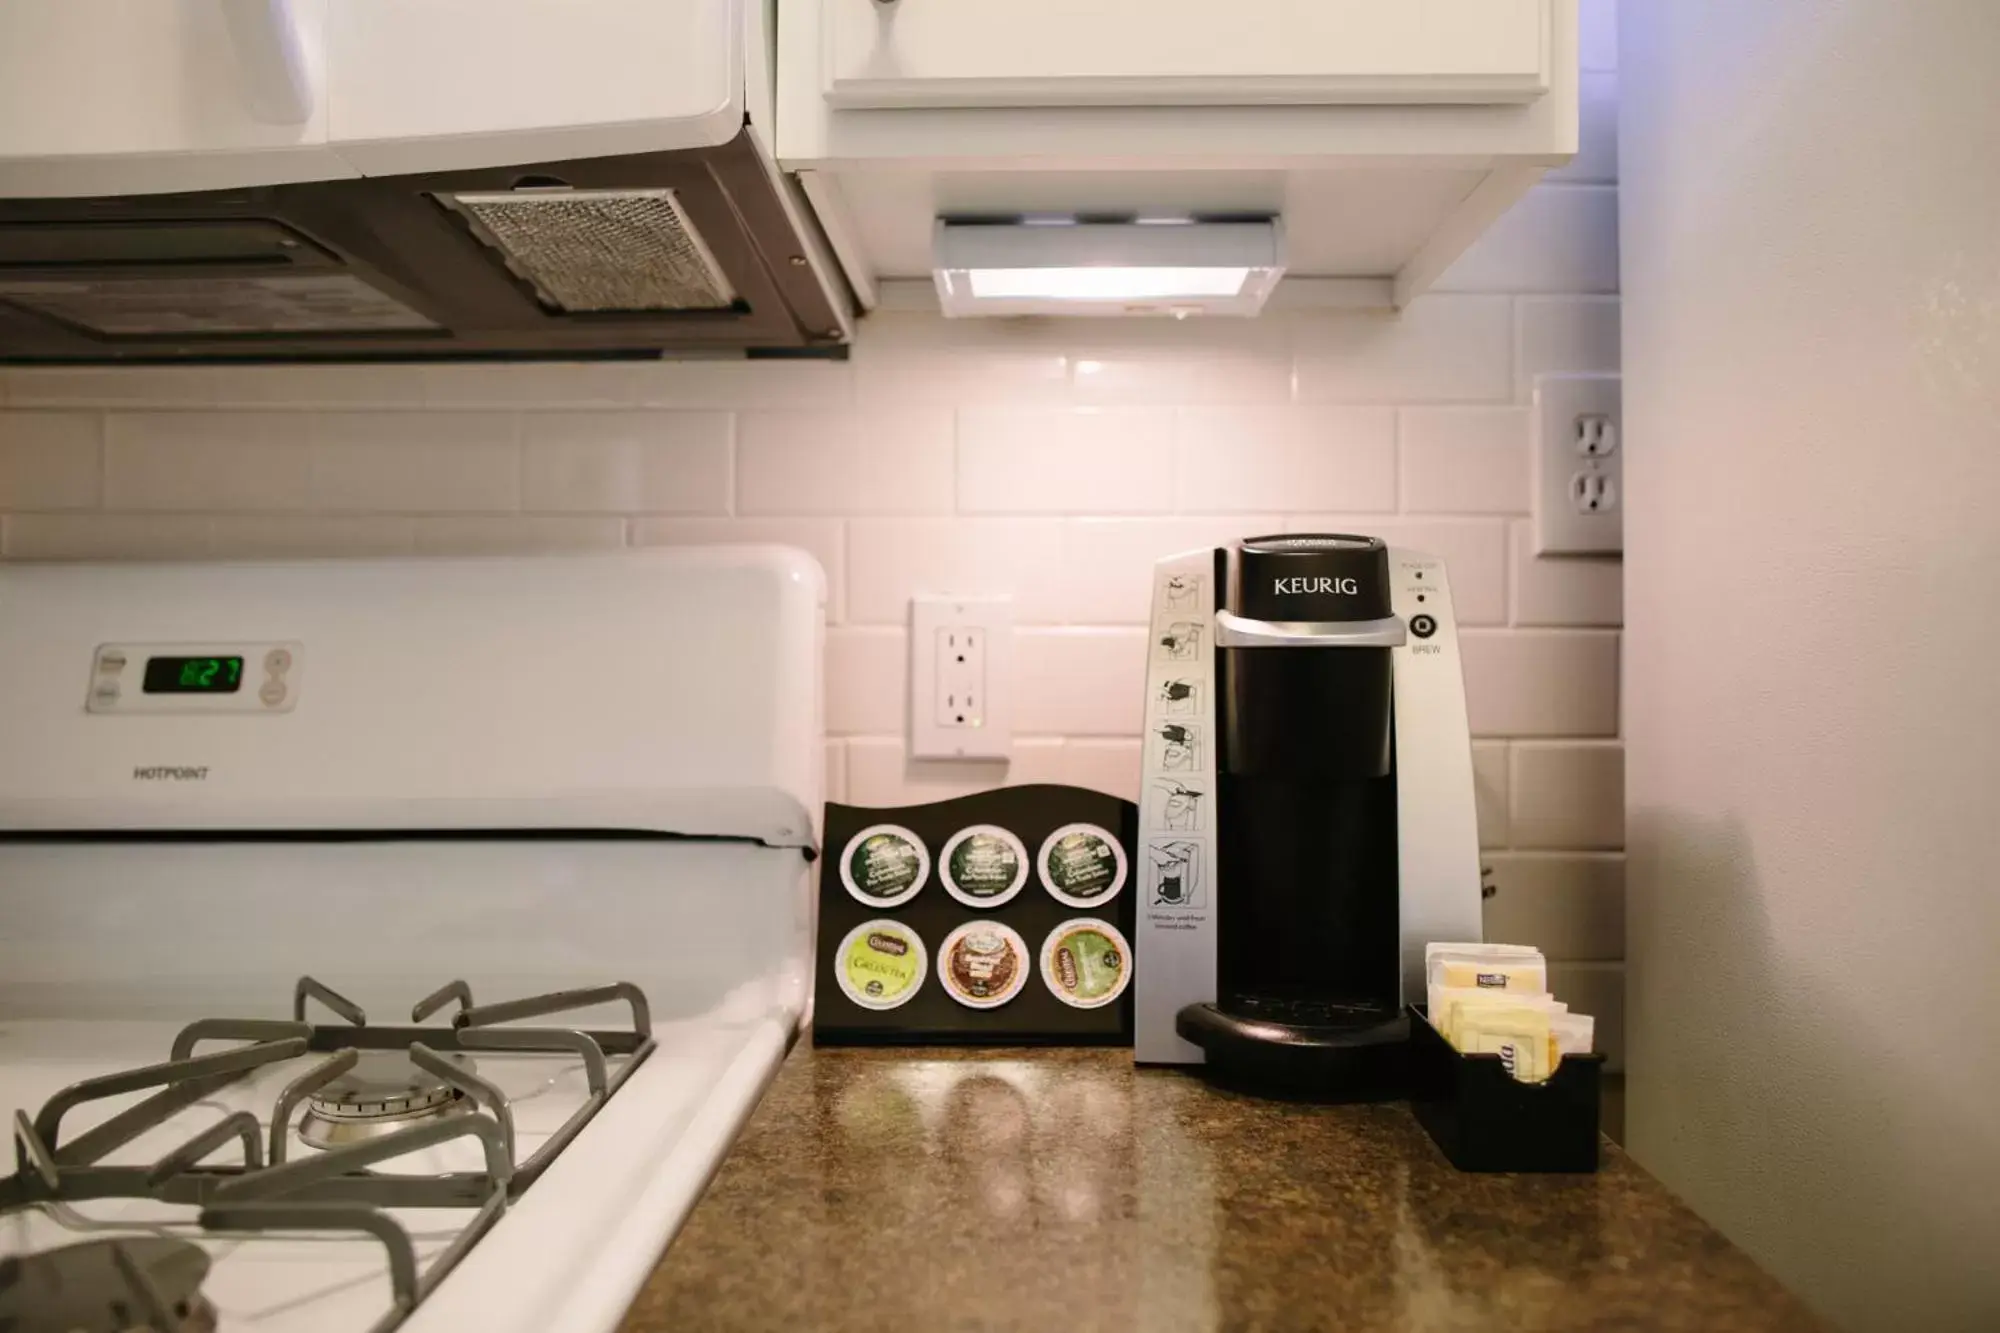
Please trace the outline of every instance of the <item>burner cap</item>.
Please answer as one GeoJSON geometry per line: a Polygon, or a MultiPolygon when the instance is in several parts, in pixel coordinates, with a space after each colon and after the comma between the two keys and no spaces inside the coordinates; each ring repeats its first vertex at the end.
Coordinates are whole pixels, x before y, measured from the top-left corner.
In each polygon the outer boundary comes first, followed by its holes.
{"type": "MultiPolygon", "coordinates": [[[[365,1052],[352,1069],[308,1098],[308,1109],[299,1126],[300,1137],[311,1146],[327,1148],[384,1135],[418,1121],[471,1110],[470,1100],[440,1077],[418,1067],[401,1052],[365,1052]]],[[[475,1069],[470,1057],[450,1052],[443,1057],[468,1073],[475,1069]]]]}
{"type": "Polygon", "coordinates": [[[218,1324],[215,1309],[198,1291],[210,1265],[209,1256],[197,1245],[167,1238],[139,1237],[88,1241],[40,1253],[0,1259],[0,1329],[36,1333],[213,1333],[218,1324]],[[164,1325],[156,1317],[155,1302],[165,1317],[164,1325]]]}

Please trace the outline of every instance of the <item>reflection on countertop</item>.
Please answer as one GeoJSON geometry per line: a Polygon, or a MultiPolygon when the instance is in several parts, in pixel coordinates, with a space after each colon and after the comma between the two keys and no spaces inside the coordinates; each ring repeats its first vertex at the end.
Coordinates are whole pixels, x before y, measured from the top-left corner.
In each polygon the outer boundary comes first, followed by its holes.
{"type": "Polygon", "coordinates": [[[1323,1107],[1261,1101],[1217,1090],[1182,1072],[1133,1068],[1129,1050],[816,1050],[803,1043],[790,1057],[739,1142],[627,1316],[626,1333],[682,1328],[1139,1329],[1818,1329],[1795,1299],[1611,1145],[1597,1176],[1476,1176],[1453,1171],[1402,1105],[1323,1107]]]}

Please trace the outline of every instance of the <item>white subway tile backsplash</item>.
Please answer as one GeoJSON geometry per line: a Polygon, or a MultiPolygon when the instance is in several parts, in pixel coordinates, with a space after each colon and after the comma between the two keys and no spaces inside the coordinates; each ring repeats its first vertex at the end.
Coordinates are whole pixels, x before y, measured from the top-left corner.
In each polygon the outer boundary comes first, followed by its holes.
{"type": "Polygon", "coordinates": [[[846,746],[844,740],[830,739],[825,742],[824,754],[825,772],[825,788],[824,799],[831,803],[847,803],[847,782],[846,746]]]}
{"type": "Polygon", "coordinates": [[[821,518],[673,518],[643,517],[631,519],[629,539],[634,546],[714,545],[721,544],[774,544],[801,548],[816,558],[827,577],[828,622],[836,624],[846,619],[846,592],[845,525],[842,520],[821,518]]]}
{"type": "Polygon", "coordinates": [[[1309,507],[1355,511],[1393,511],[1396,506],[1396,458],[1394,410],[1384,407],[1269,406],[1188,408],[1180,412],[1178,448],[1179,474],[1178,507],[1187,512],[1276,511],[1309,507]]]}
{"type": "Polygon", "coordinates": [[[727,514],[732,500],[732,418],[721,412],[620,411],[571,413],[528,413],[523,418],[522,507],[530,511],[727,514]]]}
{"type": "Polygon", "coordinates": [[[1512,397],[1512,301],[1506,296],[1465,294],[1428,294],[1394,314],[1335,312],[1296,324],[1295,388],[1301,402],[1391,402],[1506,401],[1512,397]]]}
{"type": "Polygon", "coordinates": [[[1402,470],[1401,505],[1406,513],[1528,513],[1530,501],[1530,413],[1521,407],[1405,408],[1399,416],[1399,440],[1402,470]]]}
{"type": "Polygon", "coordinates": [[[1516,741],[1511,748],[1511,845],[1517,848],[1617,849],[1624,845],[1624,755],[1622,745],[1612,743],[1516,741]]]}
{"type": "Polygon", "coordinates": [[[1159,512],[1173,508],[1175,414],[1167,408],[1064,408],[1030,409],[977,407],[960,410],[957,421],[957,502],[960,513],[1084,513],[1159,512]]]}
{"type": "Polygon", "coordinates": [[[1430,554],[1444,560],[1457,621],[1462,626],[1500,625],[1506,622],[1505,551],[1507,522],[1498,518],[1423,519],[1361,515],[1308,515],[1288,515],[1283,530],[1291,532],[1343,532],[1381,537],[1388,545],[1430,554]]]}
{"type": "Polygon", "coordinates": [[[1015,730],[1073,736],[1137,736],[1143,725],[1147,631],[1139,628],[1022,628],[1015,631],[1013,674],[1015,730]]]}
{"type": "Polygon", "coordinates": [[[738,416],[736,510],[744,514],[944,514],[952,511],[955,495],[953,417],[947,409],[878,408],[865,410],[747,411],[738,416]]]}
{"type": "Polygon", "coordinates": [[[696,359],[633,364],[629,386],[635,405],[680,409],[791,408],[841,408],[854,402],[853,369],[847,362],[810,360],[696,359]]]}
{"type": "Polygon", "coordinates": [[[211,520],[209,553],[220,558],[302,558],[390,556],[411,554],[415,550],[414,521],[405,517],[377,515],[283,515],[224,515],[211,520]]]}
{"type": "Polygon", "coordinates": [[[421,367],[424,400],[429,406],[472,409],[514,406],[546,408],[560,407],[583,408],[629,405],[636,400],[635,363],[619,361],[570,363],[438,364],[421,367]]]}
{"type": "Polygon", "coordinates": [[[1617,193],[1610,185],[1543,184],[1533,189],[1504,215],[1439,279],[1434,291],[1605,293],[1618,291],[1617,193]]]}
{"type": "Polygon", "coordinates": [[[102,419],[94,412],[17,411],[0,414],[0,508],[26,511],[93,508],[101,501],[102,466],[102,419]]]}
{"type": "Polygon", "coordinates": [[[942,320],[932,315],[879,311],[869,317],[852,356],[854,396],[863,405],[1061,405],[1070,399],[1070,357],[1058,329],[1043,321],[942,320]]]}
{"type": "Polygon", "coordinates": [[[625,520],[616,517],[484,516],[423,517],[413,520],[415,550],[419,554],[450,555],[533,554],[614,549],[625,545],[625,520]]]}
{"type": "Polygon", "coordinates": [[[216,405],[228,407],[279,407],[299,409],[365,407],[422,406],[425,401],[425,370],[418,365],[270,365],[217,367],[211,373],[216,405]]]}
{"type": "Polygon", "coordinates": [[[1289,325],[1282,319],[1224,320],[1207,321],[1117,320],[1079,321],[1072,337],[1071,390],[1079,403],[1148,405],[1164,403],[1191,405],[1282,403],[1292,394],[1292,361],[1289,325]]]}
{"type": "Polygon", "coordinates": [[[513,511],[521,506],[521,473],[518,418],[511,414],[484,412],[447,413],[407,412],[328,412],[296,417],[312,439],[310,500],[314,508],[327,511],[429,513],[513,511]]]}
{"type": "Polygon", "coordinates": [[[1138,738],[1084,739],[1066,741],[1064,749],[1064,780],[1069,784],[1103,792],[1135,802],[1140,798],[1141,748],[1138,738]]]}
{"type": "Polygon", "coordinates": [[[854,519],[848,524],[849,619],[857,623],[907,624],[910,598],[917,593],[1012,596],[1017,624],[1060,622],[1065,574],[1061,562],[1062,520],[1023,518],[935,519],[854,519]]]}
{"type": "Polygon", "coordinates": [[[195,559],[208,555],[212,520],[208,517],[172,514],[118,514],[93,512],[61,514],[16,513],[6,517],[3,555],[13,559],[195,559]]]}
{"type": "Polygon", "coordinates": [[[218,401],[216,371],[206,367],[137,367],[48,368],[0,370],[0,377],[5,377],[5,401],[12,407],[57,406],[184,407],[212,405],[218,401]]]}
{"type": "Polygon", "coordinates": [[[1605,1071],[1615,1073],[1624,1070],[1625,1050],[1625,971],[1622,963],[1600,962],[1551,962],[1548,967],[1548,981],[1554,995],[1568,1004],[1572,1011],[1592,1015],[1595,1019],[1595,1049],[1606,1055],[1605,1071]]]}
{"type": "Polygon", "coordinates": [[[1160,558],[1200,548],[1221,546],[1244,537],[1284,529],[1280,515],[1208,517],[1138,518],[1082,518],[1069,520],[1062,530],[1059,602],[1054,619],[1081,624],[1145,624],[1150,616],[1153,567],[1160,558]]]}
{"type": "Polygon", "coordinates": [[[1533,522],[1519,519],[1512,525],[1510,559],[1514,603],[1512,623],[1523,626],[1618,626],[1622,624],[1622,561],[1616,557],[1574,556],[1537,557],[1534,552],[1533,522]]]}
{"type": "Polygon", "coordinates": [[[1060,738],[1017,738],[1012,760],[912,760],[907,757],[903,739],[854,737],[846,740],[849,802],[862,806],[895,806],[943,800],[999,786],[1066,782],[1065,745],[1060,738]]]}
{"type": "Polygon", "coordinates": [[[1535,375],[1556,373],[1616,373],[1620,367],[1620,309],[1617,297],[1522,297],[1518,303],[1518,355],[1516,359],[1516,391],[1522,402],[1528,399],[1535,375]]]}
{"type": "Polygon", "coordinates": [[[1476,741],[1472,746],[1474,785],[1480,845],[1484,848],[1506,847],[1508,838],[1509,804],[1509,768],[1506,742],[1476,741]]]}
{"type": "Polygon", "coordinates": [[[1473,629],[1461,634],[1460,643],[1471,729],[1475,736],[1609,737],[1618,734],[1618,637],[1615,633],[1579,631],[1500,631],[1473,629]]]}
{"type": "Polygon", "coordinates": [[[310,442],[314,418],[290,412],[176,412],[110,413],[105,420],[105,506],[114,510],[205,511],[303,509],[307,504],[310,480],[310,442]]]}
{"type": "MultiPolygon", "coordinates": [[[[1618,960],[1624,956],[1624,858],[1616,855],[1537,852],[1493,852],[1483,856],[1495,891],[1484,907],[1485,938],[1491,941],[1534,945],[1550,958],[1568,961],[1618,960]]],[[[1573,997],[1558,991],[1558,998],[1573,1002],[1573,997]]]]}
{"type": "Polygon", "coordinates": [[[905,628],[878,626],[834,626],[827,631],[825,667],[826,727],[830,734],[902,735],[907,731],[909,646],[905,628]]]}

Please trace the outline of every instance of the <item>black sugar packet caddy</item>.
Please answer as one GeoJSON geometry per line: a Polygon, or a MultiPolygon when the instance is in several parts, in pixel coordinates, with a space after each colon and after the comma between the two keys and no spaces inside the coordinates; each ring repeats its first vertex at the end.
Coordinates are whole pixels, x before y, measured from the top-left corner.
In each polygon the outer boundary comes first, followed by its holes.
{"type": "Polygon", "coordinates": [[[1410,1006],[1409,1095],[1415,1117],[1454,1166],[1468,1172],[1568,1173],[1597,1171],[1599,1163],[1602,1071],[1605,1057],[1600,1053],[1565,1055],[1550,1078],[1540,1083],[1520,1083],[1507,1072],[1498,1054],[1462,1054],[1431,1026],[1423,1006],[1410,1006]]]}

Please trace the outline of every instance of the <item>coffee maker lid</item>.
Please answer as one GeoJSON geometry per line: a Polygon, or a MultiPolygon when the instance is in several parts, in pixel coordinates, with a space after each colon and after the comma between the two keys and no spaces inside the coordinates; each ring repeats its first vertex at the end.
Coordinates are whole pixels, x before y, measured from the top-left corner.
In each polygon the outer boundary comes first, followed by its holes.
{"type": "Polygon", "coordinates": [[[1387,620],[1392,616],[1388,548],[1381,539],[1357,534],[1272,534],[1243,540],[1235,553],[1226,610],[1237,616],[1258,621],[1324,623],[1387,620]]]}
{"type": "Polygon", "coordinates": [[[1240,549],[1249,552],[1296,552],[1301,551],[1386,549],[1386,545],[1381,538],[1355,534],[1329,533],[1302,533],[1298,534],[1274,534],[1250,537],[1241,540],[1240,549]]]}

